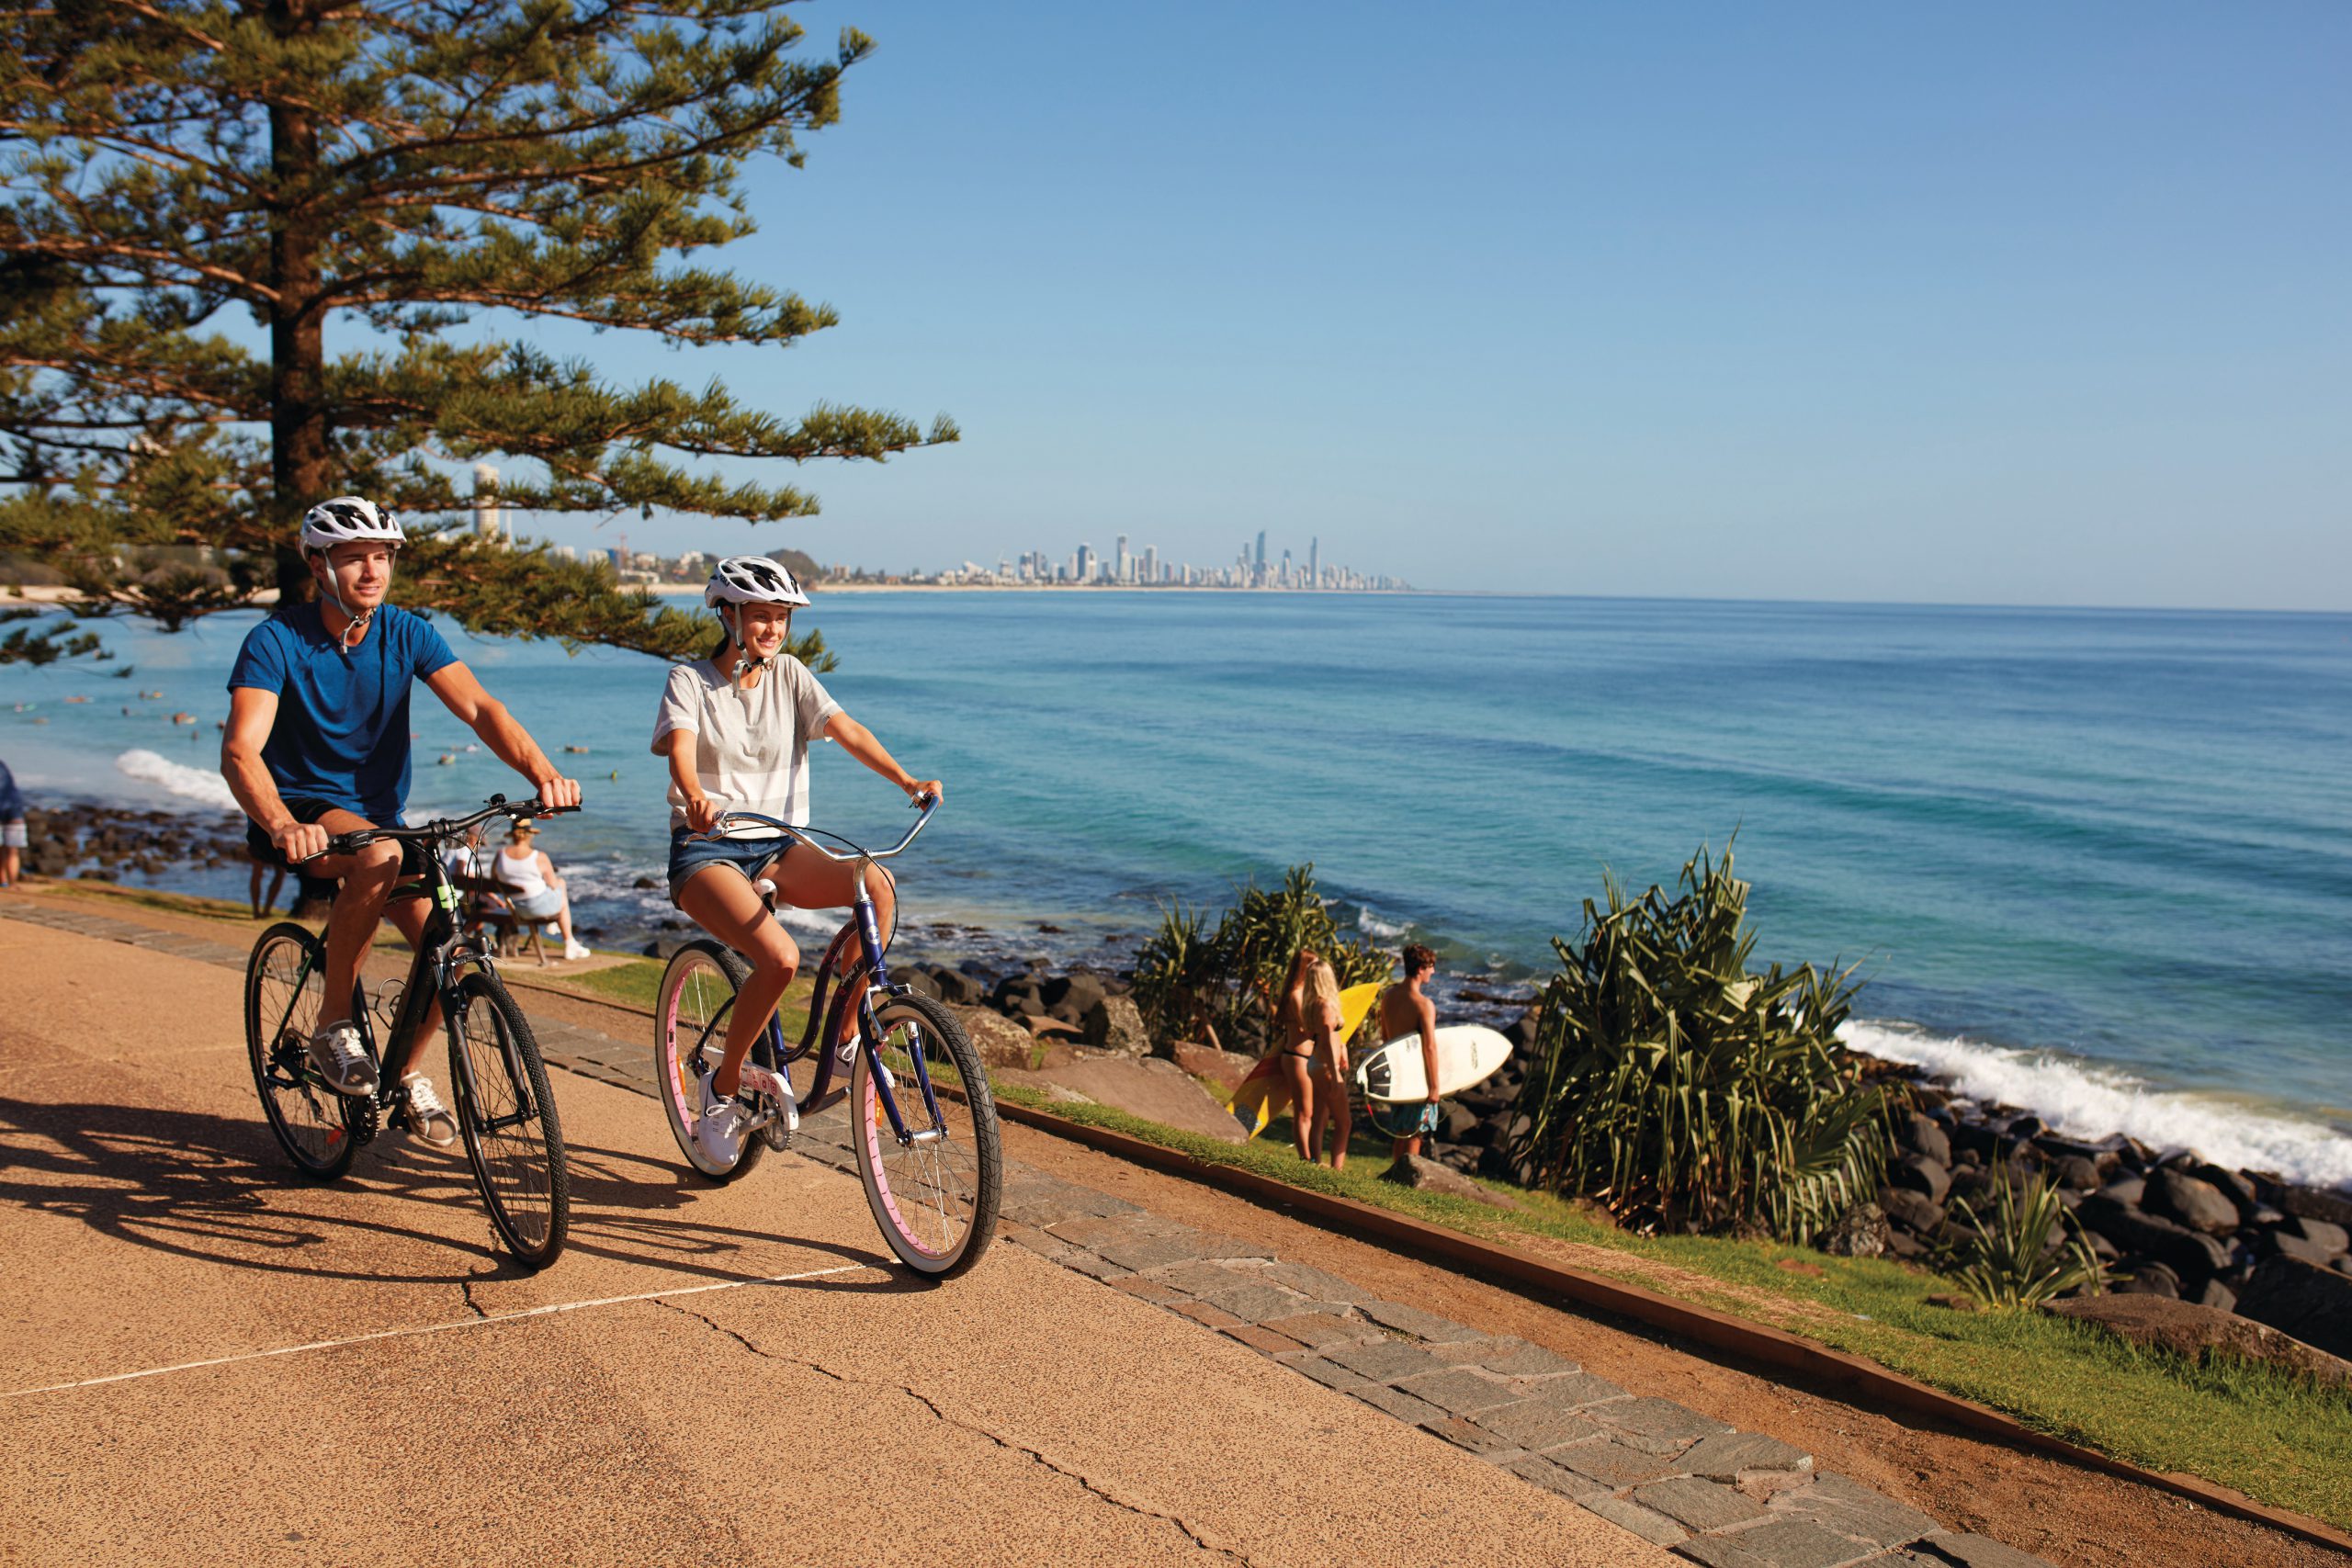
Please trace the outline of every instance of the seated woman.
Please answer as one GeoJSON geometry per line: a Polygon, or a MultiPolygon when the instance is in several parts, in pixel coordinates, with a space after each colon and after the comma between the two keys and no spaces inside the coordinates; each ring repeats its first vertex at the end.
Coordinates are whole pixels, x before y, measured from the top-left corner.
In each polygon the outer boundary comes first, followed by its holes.
{"type": "MultiPolygon", "coordinates": [[[[808,821],[808,748],[812,739],[829,739],[913,798],[944,794],[940,781],[916,779],[863,727],[846,714],[799,660],[786,653],[792,609],[809,602],[788,570],[766,557],[746,556],[722,560],[706,588],[706,604],[717,613],[724,635],[710,657],[672,669],[659,711],[651,750],[668,759],[671,784],[670,893],[680,910],[752,965],[731,1013],[721,1061],[701,1079],[695,1140],[715,1164],[730,1167],[741,1155],[747,1114],[736,1097],[751,1074],[763,1079],[752,1087],[781,1100],[790,1098],[790,1089],[745,1059],[797,971],[800,954],[789,935],[770,915],[753,885],[763,877],[775,884],[778,903],[801,908],[836,908],[853,903],[854,868],[810,853],[790,854],[794,840],[763,827],[744,825],[713,835],[718,818],[729,811],[751,811],[797,826],[808,821]]],[[[869,881],[878,927],[887,942],[894,924],[895,893],[887,874],[869,881]]]]}
{"type": "Polygon", "coordinates": [[[513,891],[506,897],[514,913],[532,922],[557,921],[564,944],[563,956],[568,960],[590,957],[593,952],[575,939],[567,886],[545,852],[535,848],[537,826],[526,819],[514,824],[506,844],[491,860],[490,878],[513,891]]]}
{"type": "Polygon", "coordinates": [[[1330,963],[1310,949],[1302,949],[1294,960],[1276,1009],[1276,1043],[1294,1098],[1294,1137],[1300,1157],[1313,1164],[1319,1159],[1325,1128],[1330,1128],[1332,1168],[1343,1169],[1351,1126],[1346,1048],[1337,1033],[1343,1020],[1337,978],[1330,963]]]}

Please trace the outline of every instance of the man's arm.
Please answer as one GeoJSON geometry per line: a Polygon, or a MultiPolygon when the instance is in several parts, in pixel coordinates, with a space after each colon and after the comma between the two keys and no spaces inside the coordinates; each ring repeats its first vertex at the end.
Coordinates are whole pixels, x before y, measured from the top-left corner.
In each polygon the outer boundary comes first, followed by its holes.
{"type": "Polygon", "coordinates": [[[1429,1101],[1434,1104],[1440,1098],[1438,1088],[1438,1053],[1434,1036],[1436,1024],[1433,1004],[1425,997],[1415,996],[1419,1017],[1419,1021],[1429,1101]]]}
{"type": "Polygon", "coordinates": [[[271,838],[286,859],[298,862],[324,852],[329,836],[324,827],[298,823],[287,808],[261,754],[273,728],[279,703],[277,693],[255,687],[232,688],[232,708],[221,748],[220,771],[241,809],[271,838]]]}
{"type": "Polygon", "coordinates": [[[424,678],[430,690],[502,761],[532,782],[543,803],[551,807],[576,807],[581,800],[578,783],[561,776],[532,738],[503,704],[491,696],[462,660],[445,666],[424,678]]]}

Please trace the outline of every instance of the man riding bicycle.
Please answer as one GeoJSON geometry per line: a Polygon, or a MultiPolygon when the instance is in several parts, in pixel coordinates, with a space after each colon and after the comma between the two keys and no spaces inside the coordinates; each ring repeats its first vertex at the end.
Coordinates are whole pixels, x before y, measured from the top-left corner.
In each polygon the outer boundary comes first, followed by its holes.
{"type": "MultiPolygon", "coordinates": [[[[401,847],[380,841],[346,855],[325,855],[330,836],[399,824],[410,781],[411,682],[420,679],[494,754],[529,780],[548,807],[576,807],[582,795],[424,618],[385,603],[403,532],[394,515],[358,497],[343,497],[313,506],[302,520],[301,548],[320,592],[316,602],[285,604],[247,635],[229,679],[232,706],[221,753],[221,772],[249,820],[248,844],[257,860],[342,881],[329,920],[320,1021],[309,1042],[309,1058],[328,1087],[349,1097],[374,1094],[378,1077],[351,1018],[356,980],[401,870],[401,847]]],[[[437,1005],[429,1009],[399,1070],[410,1130],[438,1148],[454,1144],[458,1128],[429,1079],[413,1070],[439,1026],[437,1005]]],[[[427,913],[423,900],[410,897],[390,907],[390,919],[413,946],[419,942],[427,913]]]]}

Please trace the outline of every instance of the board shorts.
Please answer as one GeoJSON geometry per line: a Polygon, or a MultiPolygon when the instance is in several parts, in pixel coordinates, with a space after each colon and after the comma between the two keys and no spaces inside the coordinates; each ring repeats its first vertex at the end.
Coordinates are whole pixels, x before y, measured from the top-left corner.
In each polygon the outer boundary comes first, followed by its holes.
{"type": "Polygon", "coordinates": [[[1441,1119],[1441,1109],[1437,1102],[1398,1102],[1367,1101],[1368,1115],[1376,1129],[1391,1138],[1402,1139],[1426,1135],[1435,1131],[1441,1119]]]}
{"type": "Polygon", "coordinates": [[[28,847],[28,822],[22,818],[0,824],[0,848],[24,849],[28,847]]]}
{"type": "Polygon", "coordinates": [[[696,839],[688,829],[679,828],[672,832],[668,863],[668,884],[672,904],[676,905],[684,886],[690,877],[708,865],[727,865],[749,882],[754,882],[763,870],[782,861],[795,840],[786,836],[754,839],[696,839]]]}

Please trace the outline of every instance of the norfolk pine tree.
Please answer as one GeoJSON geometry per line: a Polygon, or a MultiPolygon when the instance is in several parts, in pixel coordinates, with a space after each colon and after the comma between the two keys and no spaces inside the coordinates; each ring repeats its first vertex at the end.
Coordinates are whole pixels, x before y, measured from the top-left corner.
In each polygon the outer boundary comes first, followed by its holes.
{"type": "MultiPolygon", "coordinates": [[[[267,591],[310,592],[295,542],[301,512],[326,496],[355,491],[390,504],[412,523],[467,507],[448,474],[479,457],[524,465],[499,491],[503,505],[555,514],[669,511],[756,522],[814,514],[810,494],[712,472],[734,459],[871,458],[956,437],[953,423],[820,404],[796,421],[740,406],[715,379],[697,391],[665,379],[627,387],[492,330],[531,317],[656,333],[673,344],[782,347],[835,322],[830,309],[708,266],[702,254],[753,232],[741,186],[746,163],[766,154],[801,164],[797,137],[837,119],[841,77],[872,45],[849,30],[829,58],[794,52],[804,36],[777,0],[17,0],[0,21],[0,550],[50,562],[82,596],[81,614],[135,614],[172,629],[267,591]],[[208,572],[169,545],[221,547],[208,572]]],[[[681,657],[707,644],[711,623],[621,591],[604,567],[495,547],[458,529],[418,539],[413,527],[397,596],[485,633],[558,637],[681,657]]],[[[0,662],[93,652],[93,638],[53,622],[17,627],[0,645],[0,662]]]]}

